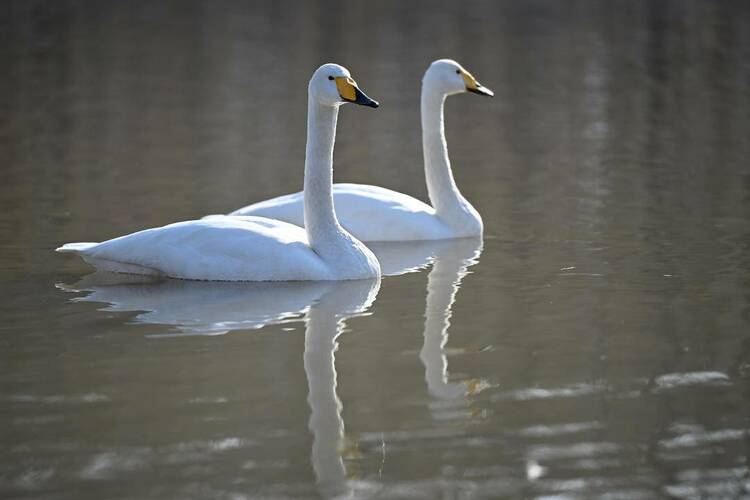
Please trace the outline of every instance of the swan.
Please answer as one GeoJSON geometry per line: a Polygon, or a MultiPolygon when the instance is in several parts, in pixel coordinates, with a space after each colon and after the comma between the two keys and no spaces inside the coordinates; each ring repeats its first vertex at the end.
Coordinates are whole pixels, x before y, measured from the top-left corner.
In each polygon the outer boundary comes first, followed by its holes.
{"type": "MultiPolygon", "coordinates": [[[[422,136],[426,182],[431,206],[411,196],[377,186],[354,184],[334,184],[333,191],[336,209],[342,225],[360,241],[413,241],[482,236],[483,228],[481,216],[459,191],[452,174],[444,131],[444,103],[447,96],[467,91],[482,95],[493,96],[493,92],[482,85],[455,60],[441,59],[433,62],[425,72],[422,83],[421,108],[422,136]]],[[[288,222],[300,226],[304,224],[303,203],[303,191],[255,203],[230,213],[230,215],[249,215],[267,217],[288,222]]]]}
{"type": "Polygon", "coordinates": [[[99,270],[196,280],[225,281],[279,281],[344,280],[373,278],[380,275],[380,266],[372,252],[340,225],[335,212],[331,193],[333,149],[339,105],[349,102],[375,108],[380,105],[360,91],[347,68],[334,64],[325,64],[314,72],[308,86],[308,114],[304,185],[305,197],[304,209],[305,229],[282,221],[257,216],[243,217],[216,216],[149,229],[99,243],[70,243],[57,248],[58,252],[75,253],[99,270]]]}

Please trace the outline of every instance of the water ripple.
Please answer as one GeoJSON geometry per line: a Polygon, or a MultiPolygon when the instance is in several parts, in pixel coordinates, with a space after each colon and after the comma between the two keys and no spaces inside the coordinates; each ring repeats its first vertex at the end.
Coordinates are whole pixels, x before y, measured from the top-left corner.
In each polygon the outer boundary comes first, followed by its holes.
{"type": "Polygon", "coordinates": [[[655,381],[656,386],[655,390],[665,390],[685,386],[706,384],[711,385],[729,385],[730,381],[729,377],[723,373],[715,371],[706,371],[704,372],[696,372],[674,373],[667,374],[657,377],[655,381]]]}

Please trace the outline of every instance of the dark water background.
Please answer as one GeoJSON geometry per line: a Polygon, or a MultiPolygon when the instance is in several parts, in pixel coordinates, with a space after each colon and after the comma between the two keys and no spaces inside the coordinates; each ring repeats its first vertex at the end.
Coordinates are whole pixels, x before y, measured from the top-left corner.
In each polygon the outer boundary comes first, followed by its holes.
{"type": "Polygon", "coordinates": [[[742,1],[303,2],[278,0],[271,2],[2,2],[0,8],[0,495],[4,498],[303,498],[344,494],[390,498],[594,497],[599,498],[736,498],[750,495],[750,6],[742,1]],[[307,79],[319,64],[331,61],[347,66],[365,91],[383,104],[377,111],[347,105],[341,112],[335,160],[337,180],[378,184],[425,198],[418,109],[421,76],[431,59],[454,57],[497,94],[494,100],[468,95],[449,98],[446,108],[448,142],[458,185],[484,217],[486,240],[380,249],[386,259],[418,264],[433,256],[434,266],[374,283],[293,286],[103,283],[76,259],[51,253],[61,242],[105,239],[143,228],[220,212],[302,187],[307,79]]]}

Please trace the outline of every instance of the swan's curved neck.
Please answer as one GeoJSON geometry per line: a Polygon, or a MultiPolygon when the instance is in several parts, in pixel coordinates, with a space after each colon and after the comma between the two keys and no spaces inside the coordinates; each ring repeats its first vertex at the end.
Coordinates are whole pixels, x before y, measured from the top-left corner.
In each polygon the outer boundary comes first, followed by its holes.
{"type": "Polygon", "coordinates": [[[334,241],[343,230],[338,222],[334,209],[332,193],[333,165],[333,153],[338,113],[338,107],[324,105],[309,96],[308,103],[307,138],[304,181],[304,216],[305,226],[310,244],[314,248],[334,241]]]}
{"type": "Polygon", "coordinates": [[[422,86],[421,103],[421,116],[424,162],[428,194],[432,205],[439,217],[448,217],[460,210],[466,202],[455,183],[451,169],[444,129],[444,103],[446,94],[432,85],[429,79],[425,79],[422,86]]]}

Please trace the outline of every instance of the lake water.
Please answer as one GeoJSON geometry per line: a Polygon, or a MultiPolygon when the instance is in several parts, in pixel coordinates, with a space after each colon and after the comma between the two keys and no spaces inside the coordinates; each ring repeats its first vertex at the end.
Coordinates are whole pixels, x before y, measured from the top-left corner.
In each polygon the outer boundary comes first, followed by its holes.
{"type": "Polygon", "coordinates": [[[342,496],[389,498],[740,498],[750,494],[750,4],[743,2],[301,2],[278,0],[271,2],[4,2],[0,17],[0,497],[51,499],[308,498],[342,496]],[[377,246],[377,253],[392,272],[410,271],[371,282],[287,284],[193,283],[95,275],[80,260],[51,252],[63,242],[101,240],[152,226],[226,211],[302,187],[307,79],[319,64],[333,60],[349,67],[363,90],[383,104],[378,110],[346,105],[341,112],[335,159],[337,181],[379,184],[426,199],[420,149],[419,96],[421,74],[432,59],[454,57],[497,94],[493,100],[469,94],[449,98],[446,107],[447,136],[457,183],[485,219],[485,239],[377,246]]]}

